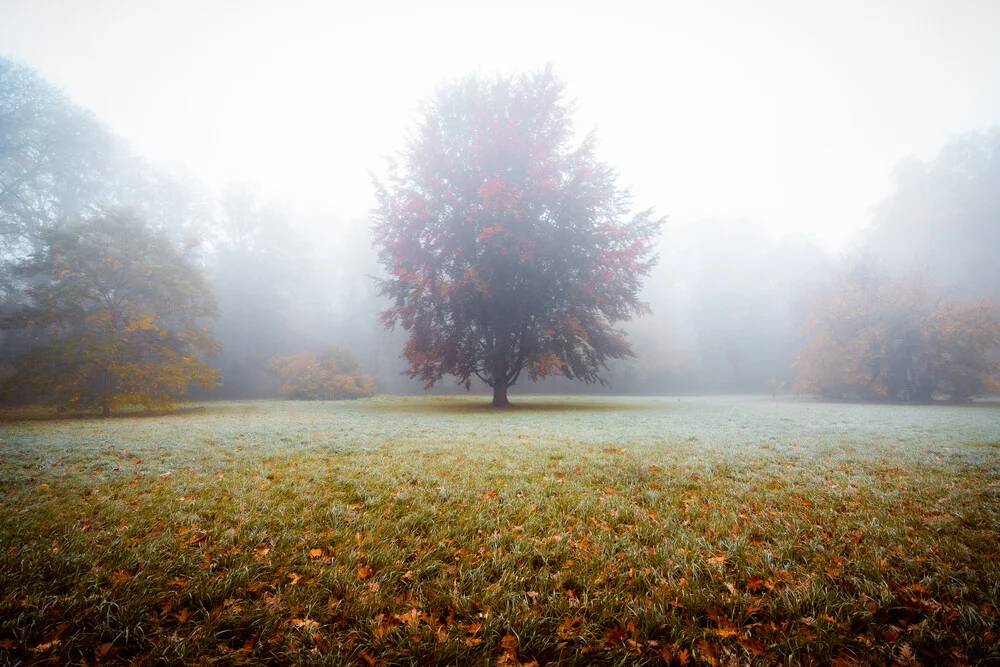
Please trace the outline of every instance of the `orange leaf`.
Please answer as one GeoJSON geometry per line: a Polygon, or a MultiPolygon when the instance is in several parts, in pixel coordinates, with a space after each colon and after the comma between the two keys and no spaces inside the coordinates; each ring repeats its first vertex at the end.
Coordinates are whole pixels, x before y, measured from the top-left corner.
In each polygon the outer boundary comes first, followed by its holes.
{"type": "Polygon", "coordinates": [[[695,648],[702,659],[714,667],[717,663],[717,659],[714,651],[711,645],[706,640],[700,640],[695,644],[695,648]]]}
{"type": "Polygon", "coordinates": [[[757,656],[763,656],[766,652],[766,646],[760,641],[753,638],[740,638],[736,640],[738,644],[752,655],[757,656]]]}
{"type": "Polygon", "coordinates": [[[110,641],[99,645],[94,648],[95,659],[99,661],[103,659],[107,655],[113,645],[110,641]]]}
{"type": "Polygon", "coordinates": [[[314,548],[309,551],[309,556],[314,559],[322,557],[323,553],[323,549],[319,548],[314,548]]]}

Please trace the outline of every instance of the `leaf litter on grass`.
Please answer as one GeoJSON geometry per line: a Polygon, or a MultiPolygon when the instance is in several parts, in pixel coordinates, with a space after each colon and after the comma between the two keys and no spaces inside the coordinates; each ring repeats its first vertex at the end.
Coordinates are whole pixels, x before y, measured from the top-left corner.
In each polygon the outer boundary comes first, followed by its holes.
{"type": "Polygon", "coordinates": [[[305,663],[388,664],[407,662],[730,664],[794,657],[798,663],[970,664],[997,661],[1000,558],[998,554],[1000,411],[989,407],[839,405],[746,398],[623,399],[589,397],[526,399],[517,411],[482,411],[479,397],[379,398],[347,403],[252,402],[206,404],[188,415],[124,420],[7,421],[0,428],[0,661],[305,663]]]}

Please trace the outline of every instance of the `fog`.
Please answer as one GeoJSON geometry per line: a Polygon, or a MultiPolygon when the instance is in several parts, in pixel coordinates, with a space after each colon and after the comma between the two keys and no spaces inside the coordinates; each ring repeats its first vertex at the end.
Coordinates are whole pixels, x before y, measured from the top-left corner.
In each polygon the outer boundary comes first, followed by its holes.
{"type": "MultiPolygon", "coordinates": [[[[641,291],[652,312],[625,325],[636,356],[609,364],[606,387],[555,378],[517,385],[521,392],[700,393],[711,392],[786,393],[797,391],[795,359],[808,341],[805,324],[819,299],[848,274],[926,281],[934,293],[964,302],[1000,296],[1000,129],[1000,41],[1000,5],[993,2],[765,3],[514,3],[499,5],[437,4],[182,2],[0,2],[0,54],[25,77],[37,76],[51,128],[76,128],[59,149],[66,162],[24,194],[12,195],[20,163],[7,153],[1,202],[4,310],[17,310],[26,289],[11,267],[38,247],[37,230],[109,205],[136,208],[153,225],[190,244],[215,289],[219,315],[211,326],[222,344],[220,399],[276,396],[280,383],[268,366],[272,358],[335,345],[350,350],[383,393],[420,393],[423,383],[403,377],[405,331],[381,327],[377,314],[391,304],[378,294],[376,279],[384,274],[372,245],[370,212],[376,203],[372,177],[385,178],[387,157],[400,154],[414,130],[421,104],[440,86],[470,73],[519,74],[551,66],[575,104],[574,127],[580,138],[596,127],[598,157],[618,170],[618,184],[632,188],[636,210],[651,207],[668,218],[657,243],[660,259],[641,291]]],[[[7,88],[4,140],[17,136],[20,108],[7,88]]],[[[4,354],[12,355],[27,343],[7,332],[4,354]]],[[[431,391],[466,391],[448,378],[431,391]]]]}

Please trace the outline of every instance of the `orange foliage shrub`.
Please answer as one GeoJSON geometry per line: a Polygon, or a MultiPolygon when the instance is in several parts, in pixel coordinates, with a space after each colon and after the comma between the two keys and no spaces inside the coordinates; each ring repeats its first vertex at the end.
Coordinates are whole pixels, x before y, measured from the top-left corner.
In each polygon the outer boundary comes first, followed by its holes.
{"type": "Polygon", "coordinates": [[[287,398],[306,400],[338,400],[368,397],[374,394],[373,381],[371,377],[363,374],[361,365],[349,351],[330,345],[322,353],[306,352],[291,356],[273,358],[269,364],[269,369],[277,374],[282,380],[281,394],[287,398]]]}
{"type": "Polygon", "coordinates": [[[938,397],[961,400],[998,391],[1000,367],[994,360],[1000,345],[1000,322],[996,305],[987,300],[967,304],[942,298],[931,286],[918,280],[887,279],[860,271],[846,277],[814,303],[806,327],[808,342],[797,358],[797,389],[825,396],[908,401],[928,401],[938,397]]]}

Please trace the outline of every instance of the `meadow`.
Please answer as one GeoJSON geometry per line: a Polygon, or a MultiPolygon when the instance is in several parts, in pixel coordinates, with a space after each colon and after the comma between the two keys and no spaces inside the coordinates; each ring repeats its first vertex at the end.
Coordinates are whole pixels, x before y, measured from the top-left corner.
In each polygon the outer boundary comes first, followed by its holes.
{"type": "Polygon", "coordinates": [[[162,416],[57,419],[11,410],[0,415],[0,664],[608,664],[954,664],[1000,664],[1000,403],[923,406],[836,404],[754,397],[650,398],[512,397],[519,404],[507,411],[490,410],[482,397],[383,397],[347,402],[225,402],[196,404],[162,416]]]}

